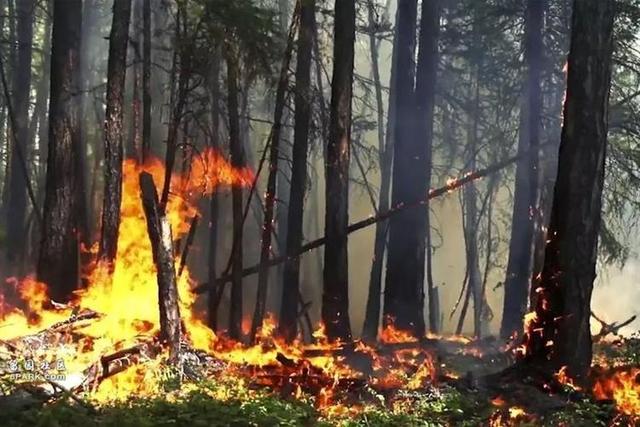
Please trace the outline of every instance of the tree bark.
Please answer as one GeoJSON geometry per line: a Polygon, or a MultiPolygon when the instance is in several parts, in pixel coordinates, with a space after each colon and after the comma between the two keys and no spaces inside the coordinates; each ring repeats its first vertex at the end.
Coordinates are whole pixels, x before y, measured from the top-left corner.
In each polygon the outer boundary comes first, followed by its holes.
{"type": "Polygon", "coordinates": [[[104,191],[102,215],[102,227],[100,241],[99,258],[108,268],[112,268],[117,254],[118,235],[120,222],[120,209],[122,194],[123,129],[123,104],[126,69],[126,59],[131,9],[131,0],[114,0],[113,17],[109,43],[109,52],[107,82],[104,151],[105,174],[104,179],[104,191]]]}
{"type": "Polygon", "coordinates": [[[559,166],[554,195],[549,231],[549,241],[546,247],[544,265],[539,286],[534,319],[529,323],[525,338],[526,353],[525,361],[554,373],[562,366],[568,366],[568,372],[579,382],[585,379],[590,368],[592,355],[592,342],[590,330],[590,304],[596,267],[598,235],[600,227],[608,124],[607,119],[609,92],[611,80],[613,41],[613,26],[616,2],[612,0],[585,0],[574,2],[571,43],[568,61],[568,81],[559,159],[559,166]]]}
{"type": "MultiPolygon", "coordinates": [[[[312,98],[311,83],[311,65],[315,24],[315,0],[301,0],[300,25],[297,47],[297,57],[295,95],[294,140],[292,156],[292,175],[289,199],[286,240],[287,254],[292,253],[300,249],[303,239],[304,200],[307,187],[307,160],[309,136],[311,117],[311,102],[312,98]]],[[[294,258],[284,264],[282,301],[280,307],[279,330],[282,336],[290,342],[297,336],[298,302],[300,291],[300,258],[294,258]]]]}
{"type": "Polygon", "coordinates": [[[78,258],[79,246],[77,229],[78,225],[77,208],[82,205],[78,202],[77,174],[78,158],[82,152],[81,147],[79,114],[81,86],[79,65],[82,13],[82,0],[77,0],[55,2],[53,16],[49,118],[49,137],[42,236],[37,271],[38,280],[48,284],[52,299],[59,301],[65,301],[78,284],[78,258]]]}
{"type": "MultiPolygon", "coordinates": [[[[431,183],[434,109],[439,55],[438,51],[438,42],[440,27],[440,9],[439,0],[429,0],[422,3],[420,31],[419,40],[420,44],[418,57],[416,87],[416,141],[420,146],[420,151],[425,164],[417,169],[420,173],[417,182],[423,183],[427,190],[430,189],[431,183]]],[[[431,332],[437,332],[439,315],[437,296],[435,290],[433,279],[431,259],[431,235],[429,202],[425,205],[424,222],[424,239],[420,240],[418,249],[421,259],[426,261],[426,278],[429,300],[429,325],[431,332]]],[[[418,309],[420,314],[418,331],[422,337],[424,329],[422,311],[424,307],[424,280],[418,280],[417,287],[417,293],[421,298],[418,309]]],[[[416,197],[420,198],[424,197],[424,193],[417,193],[416,197]]],[[[421,191],[425,188],[419,185],[421,191]]]]}
{"type": "MultiPolygon", "coordinates": [[[[214,51],[214,56],[212,60],[211,75],[209,83],[211,118],[211,129],[210,144],[213,149],[220,149],[220,115],[219,100],[221,95],[220,84],[220,51],[217,47],[214,51]]],[[[217,265],[217,255],[219,207],[219,198],[215,190],[210,196],[209,219],[209,241],[208,264],[208,277],[209,283],[215,284],[217,276],[216,263],[217,265]]],[[[213,331],[217,331],[217,308],[215,304],[215,296],[217,292],[217,287],[213,286],[210,291],[208,297],[208,314],[209,325],[213,331]]]]}
{"type": "MultiPolygon", "coordinates": [[[[376,39],[373,31],[374,19],[373,0],[370,0],[368,6],[368,17],[371,30],[369,41],[373,75],[375,86],[378,115],[378,144],[380,171],[380,186],[377,212],[386,212],[389,208],[389,199],[391,184],[391,171],[393,159],[393,140],[392,131],[395,121],[395,106],[397,102],[395,98],[396,86],[398,25],[394,33],[389,96],[388,97],[388,114],[385,133],[384,110],[382,98],[382,87],[379,69],[379,43],[376,39]]],[[[384,221],[376,224],[374,244],[374,251],[369,282],[369,289],[362,335],[365,340],[376,341],[379,327],[381,304],[383,260],[387,242],[388,222],[384,221]]]]}
{"type": "MultiPolygon", "coordinates": [[[[276,92],[274,115],[269,151],[269,171],[264,206],[264,214],[261,237],[260,268],[258,275],[258,283],[256,301],[250,334],[250,342],[254,342],[257,331],[262,325],[265,312],[268,288],[269,270],[268,263],[271,253],[276,194],[278,194],[277,181],[281,142],[281,135],[283,116],[286,100],[286,94],[289,82],[288,74],[294,46],[294,39],[298,17],[294,15],[288,37],[276,92]]],[[[297,315],[297,303],[296,310],[297,315]]]]}
{"type": "Polygon", "coordinates": [[[133,54],[132,67],[133,75],[131,80],[132,86],[132,90],[131,133],[126,157],[134,159],[137,163],[141,164],[143,160],[142,133],[142,102],[141,98],[142,86],[142,54],[141,50],[142,46],[143,32],[141,22],[143,18],[142,4],[142,0],[133,0],[132,8],[133,12],[132,39],[130,45],[132,46],[133,54]]]}
{"type": "Polygon", "coordinates": [[[142,102],[143,106],[142,129],[142,159],[143,163],[148,159],[151,152],[151,89],[150,85],[151,79],[151,11],[150,0],[142,0],[143,4],[143,47],[142,84],[143,98],[142,102]]]}
{"type": "MultiPolygon", "coordinates": [[[[232,193],[233,239],[232,253],[231,284],[231,301],[229,315],[229,336],[234,339],[238,339],[242,337],[243,295],[242,277],[243,263],[243,189],[239,186],[233,186],[232,193]]],[[[227,85],[228,95],[227,104],[229,123],[230,157],[232,166],[236,168],[242,168],[246,165],[245,154],[240,134],[239,105],[238,101],[239,91],[238,86],[239,66],[237,60],[238,56],[233,46],[228,42],[225,48],[225,58],[227,65],[227,85]]]]}
{"type": "Polygon", "coordinates": [[[12,269],[15,274],[22,274],[22,264],[25,254],[25,244],[27,240],[25,224],[27,211],[27,185],[26,178],[28,174],[23,171],[25,158],[21,161],[18,149],[26,156],[29,152],[29,115],[33,32],[33,24],[35,13],[35,0],[20,0],[16,5],[16,32],[17,52],[15,68],[12,74],[12,99],[15,128],[10,129],[14,134],[11,159],[9,171],[8,204],[6,223],[7,240],[8,244],[7,257],[8,268],[12,269]]]}
{"type": "Polygon", "coordinates": [[[352,93],[355,33],[355,0],[335,0],[334,44],[333,51],[334,61],[333,70],[329,136],[325,166],[326,192],[325,232],[326,240],[324,258],[322,316],[329,340],[351,340],[351,330],[349,314],[348,263],[348,240],[346,231],[348,226],[349,164],[350,156],[352,93]]]}
{"type": "Polygon", "coordinates": [[[180,350],[181,324],[176,276],[172,233],[169,221],[164,211],[160,208],[156,189],[151,173],[142,172],[139,177],[143,206],[147,222],[147,227],[152,249],[154,262],[157,270],[158,294],[160,326],[160,340],[169,344],[171,358],[177,361],[180,350]]]}
{"type": "Polygon", "coordinates": [[[505,284],[505,291],[501,329],[501,338],[508,338],[515,332],[521,331],[523,318],[527,307],[531,277],[534,243],[534,230],[538,209],[538,148],[540,144],[540,130],[542,111],[542,98],[541,87],[543,56],[543,36],[542,32],[545,10],[544,0],[528,0],[525,15],[525,59],[527,66],[527,73],[524,88],[524,100],[521,110],[521,124],[518,148],[519,152],[528,151],[528,161],[519,163],[516,172],[511,236],[505,284]]]}
{"type": "MultiPolygon", "coordinates": [[[[426,182],[421,182],[420,177],[427,162],[424,151],[415,138],[415,90],[414,85],[415,65],[414,60],[417,7],[417,0],[401,0],[398,5],[398,42],[396,93],[397,107],[395,130],[392,196],[392,205],[409,204],[423,199],[428,190],[426,182]]],[[[385,284],[383,322],[385,326],[392,323],[399,329],[408,331],[417,336],[421,336],[424,326],[422,307],[423,301],[422,285],[424,276],[424,237],[426,209],[422,206],[418,209],[404,212],[389,219],[389,236],[386,278],[385,284]]]]}

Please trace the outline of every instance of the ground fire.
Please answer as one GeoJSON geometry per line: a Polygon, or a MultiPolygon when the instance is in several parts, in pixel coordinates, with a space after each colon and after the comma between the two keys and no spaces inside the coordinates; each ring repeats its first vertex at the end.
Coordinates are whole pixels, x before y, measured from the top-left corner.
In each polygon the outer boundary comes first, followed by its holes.
{"type": "MultiPolygon", "coordinates": [[[[255,345],[249,346],[216,334],[200,319],[195,307],[194,284],[186,267],[178,279],[183,334],[179,360],[170,360],[168,346],[159,340],[159,314],[157,272],[145,223],[138,178],[140,172],[150,172],[158,183],[165,171],[160,161],[151,160],[144,166],[137,166],[132,160],[125,163],[122,215],[117,261],[112,276],[104,266],[96,265],[87,278],[88,287],[77,291],[70,303],[62,304],[49,299],[46,286],[30,278],[9,280],[15,294],[3,300],[0,326],[1,374],[14,379],[18,387],[36,387],[51,401],[70,394],[81,402],[100,405],[137,396],[156,396],[164,393],[164,377],[173,375],[182,381],[178,393],[189,390],[189,383],[207,378],[234,378],[236,387],[271,390],[285,396],[311,398],[318,410],[333,415],[357,414],[367,407],[391,405],[397,410],[409,409],[417,393],[438,394],[441,387],[480,387],[465,365],[449,366],[450,359],[467,358],[487,366],[503,366],[497,360],[526,353],[524,346],[509,350],[490,342],[481,342],[465,337],[428,334],[417,340],[410,334],[394,328],[392,318],[374,345],[361,342],[329,342],[321,324],[314,334],[314,343],[305,343],[302,337],[290,344],[277,337],[275,318],[268,316],[260,329],[255,345]]],[[[254,180],[251,171],[234,169],[216,152],[210,150],[202,153],[186,180],[183,175],[174,175],[167,213],[176,243],[188,233],[191,219],[198,214],[196,203],[198,197],[231,185],[248,186],[254,180]]],[[[594,398],[613,401],[622,414],[634,416],[639,412],[640,370],[598,370],[593,389],[594,398]]],[[[496,409],[487,422],[493,426],[513,425],[537,417],[499,395],[489,400],[496,409]]],[[[557,382],[579,392],[563,368],[556,376],[557,382]]],[[[531,313],[524,321],[529,334],[536,316],[531,313]]],[[[224,389],[210,391],[212,398],[224,398],[224,389]]]]}

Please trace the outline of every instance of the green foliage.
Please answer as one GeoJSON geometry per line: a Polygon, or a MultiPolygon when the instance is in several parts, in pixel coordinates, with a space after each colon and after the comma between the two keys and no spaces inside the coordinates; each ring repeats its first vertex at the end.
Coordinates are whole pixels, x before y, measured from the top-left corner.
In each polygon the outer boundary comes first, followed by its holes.
{"type": "Polygon", "coordinates": [[[612,414],[613,407],[594,403],[585,399],[560,411],[556,412],[549,416],[541,419],[541,425],[550,427],[559,425],[578,426],[591,426],[596,427],[609,425],[612,414]]]}
{"type": "Polygon", "coordinates": [[[102,408],[95,414],[67,402],[59,402],[40,408],[34,408],[30,410],[3,410],[0,414],[0,424],[7,427],[28,425],[52,427],[83,427],[87,426],[126,427],[185,426],[193,427],[218,426],[294,426],[317,425],[314,419],[317,417],[312,407],[303,404],[288,402],[271,397],[260,395],[251,399],[222,401],[213,399],[202,391],[195,391],[173,402],[167,401],[164,397],[153,399],[135,399],[128,402],[102,408]]]}

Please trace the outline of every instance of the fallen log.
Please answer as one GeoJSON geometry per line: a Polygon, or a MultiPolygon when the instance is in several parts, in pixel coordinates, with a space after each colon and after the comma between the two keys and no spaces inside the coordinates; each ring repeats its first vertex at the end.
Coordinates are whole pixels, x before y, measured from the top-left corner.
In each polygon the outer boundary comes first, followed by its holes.
{"type": "MultiPolygon", "coordinates": [[[[459,188],[471,182],[493,174],[518,161],[528,153],[525,152],[508,158],[483,169],[468,173],[457,179],[451,180],[444,186],[430,191],[426,199],[410,204],[399,204],[386,211],[357,222],[352,224],[347,227],[347,235],[379,222],[384,221],[397,214],[403,211],[423,206],[430,200],[459,188]]],[[[322,246],[326,243],[326,237],[322,237],[304,245],[295,253],[270,259],[266,264],[267,267],[271,267],[301,256],[305,253],[322,246]]],[[[193,292],[200,294],[205,292],[220,285],[224,285],[231,280],[231,274],[225,274],[217,279],[215,283],[203,283],[193,289],[193,292]]],[[[260,269],[261,263],[242,270],[243,277],[258,273],[260,269]]]]}
{"type": "Polygon", "coordinates": [[[170,224],[159,203],[156,189],[152,175],[146,172],[142,172],[139,177],[143,206],[147,222],[147,228],[152,248],[153,258],[157,271],[158,292],[160,317],[160,340],[169,344],[170,358],[177,361],[179,358],[181,334],[181,320],[180,316],[172,236],[170,224]]]}

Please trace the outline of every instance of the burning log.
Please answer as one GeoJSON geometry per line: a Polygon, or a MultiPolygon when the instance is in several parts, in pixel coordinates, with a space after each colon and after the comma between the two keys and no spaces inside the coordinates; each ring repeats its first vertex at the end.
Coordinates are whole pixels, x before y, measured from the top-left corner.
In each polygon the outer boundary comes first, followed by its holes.
{"type": "Polygon", "coordinates": [[[143,205],[147,223],[147,228],[152,247],[153,259],[157,269],[157,273],[160,319],[160,335],[161,341],[169,343],[171,360],[178,360],[180,351],[181,323],[178,300],[178,296],[171,227],[164,211],[160,208],[156,188],[151,174],[142,171],[139,177],[143,205]]]}

